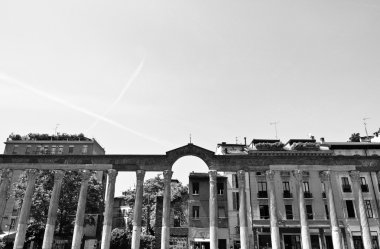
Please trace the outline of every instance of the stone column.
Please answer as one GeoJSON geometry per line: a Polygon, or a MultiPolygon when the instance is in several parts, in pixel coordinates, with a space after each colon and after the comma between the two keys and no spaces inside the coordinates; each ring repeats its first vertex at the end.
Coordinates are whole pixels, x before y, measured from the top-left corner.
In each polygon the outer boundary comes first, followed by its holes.
{"type": "Polygon", "coordinates": [[[71,249],[80,249],[82,241],[82,239],[84,231],[84,224],[85,212],[87,196],[87,192],[91,173],[89,170],[83,170],[81,173],[82,177],[81,186],[78,203],[76,214],[75,225],[74,229],[72,245],[71,249]]]}
{"type": "Polygon", "coordinates": [[[64,171],[60,170],[56,170],[55,172],[54,170],[54,184],[52,192],[49,206],[47,223],[45,229],[43,241],[42,249],[51,249],[54,237],[55,225],[57,217],[57,213],[62,182],[64,175],[64,171]]]}
{"type": "Polygon", "coordinates": [[[11,179],[13,171],[10,169],[3,169],[2,171],[0,189],[0,232],[2,229],[2,223],[5,210],[7,201],[8,199],[8,192],[11,181],[11,179]]]}
{"type": "Polygon", "coordinates": [[[275,249],[280,249],[281,247],[281,243],[279,229],[278,225],[277,206],[275,188],[274,180],[275,172],[271,170],[267,170],[269,171],[266,171],[268,186],[269,194],[269,204],[270,216],[271,234],[271,238],[272,248],[275,249]]]}
{"type": "Polygon", "coordinates": [[[330,220],[330,224],[331,232],[332,237],[333,247],[337,249],[343,249],[341,233],[340,232],[335,205],[333,194],[333,191],[331,185],[331,172],[329,171],[324,171],[320,173],[320,176],[325,188],[327,200],[328,202],[328,208],[330,220]]]}
{"type": "Polygon", "coordinates": [[[27,187],[24,195],[22,207],[20,213],[19,220],[17,228],[17,231],[14,243],[14,249],[22,249],[24,246],[26,231],[27,227],[27,223],[29,219],[30,209],[32,202],[32,197],[34,190],[35,186],[35,182],[37,175],[37,170],[34,169],[30,169],[26,171],[27,183],[27,187]]]}
{"type": "Polygon", "coordinates": [[[239,214],[240,234],[240,241],[241,249],[248,249],[249,247],[248,229],[247,208],[246,202],[245,181],[245,171],[240,169],[237,173],[238,178],[239,194],[239,214]]]}
{"type": "Polygon", "coordinates": [[[302,249],[311,249],[311,245],[309,229],[307,216],[306,212],[304,196],[303,185],[303,175],[301,170],[296,170],[295,172],[294,170],[294,175],[297,181],[298,189],[298,193],[299,209],[300,217],[301,235],[302,249]]]}
{"type": "Polygon", "coordinates": [[[209,205],[210,227],[210,249],[218,249],[218,217],[217,190],[217,171],[212,169],[209,173],[210,194],[209,201],[209,205]]]}
{"type": "Polygon", "coordinates": [[[361,188],[360,173],[359,171],[351,171],[350,173],[350,177],[353,184],[354,194],[358,204],[359,218],[361,226],[364,249],[371,249],[372,247],[371,237],[370,230],[366,213],[366,209],[365,207],[364,200],[361,188]]]}
{"type": "Polygon", "coordinates": [[[166,170],[163,172],[164,180],[164,191],[163,204],[162,223],[161,244],[161,249],[169,249],[170,229],[170,211],[171,191],[171,181],[172,173],[174,173],[170,170],[166,170]]]}
{"type": "Polygon", "coordinates": [[[142,209],[143,191],[143,187],[145,172],[144,170],[137,170],[136,173],[137,180],[136,189],[136,194],[134,207],[133,222],[132,243],[132,249],[139,249],[140,247],[141,224],[142,214],[142,209]]]}
{"type": "Polygon", "coordinates": [[[107,184],[107,188],[105,200],[105,208],[103,225],[102,236],[101,245],[101,249],[109,249],[110,247],[110,243],[112,227],[113,211],[114,198],[115,186],[116,177],[118,172],[114,169],[109,169],[108,171],[107,184]]]}

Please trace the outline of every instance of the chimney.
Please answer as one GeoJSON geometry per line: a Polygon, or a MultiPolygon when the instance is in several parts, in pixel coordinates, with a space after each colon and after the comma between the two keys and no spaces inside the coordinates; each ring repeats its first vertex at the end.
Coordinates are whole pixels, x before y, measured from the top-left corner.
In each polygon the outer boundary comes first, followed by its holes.
{"type": "Polygon", "coordinates": [[[247,145],[246,141],[246,137],[244,137],[244,145],[246,146],[247,145]]]}
{"type": "Polygon", "coordinates": [[[321,137],[320,140],[323,144],[325,142],[325,138],[323,137],[321,137]]]}

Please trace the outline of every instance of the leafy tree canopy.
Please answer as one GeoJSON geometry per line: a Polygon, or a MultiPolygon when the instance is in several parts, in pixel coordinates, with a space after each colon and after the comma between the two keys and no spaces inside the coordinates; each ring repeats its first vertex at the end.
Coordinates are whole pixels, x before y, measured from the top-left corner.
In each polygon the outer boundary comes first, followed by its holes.
{"type": "MultiPolygon", "coordinates": [[[[42,241],[45,226],[47,219],[50,198],[54,183],[54,173],[51,171],[40,171],[38,176],[37,176],[35,188],[32,199],[32,206],[30,212],[30,218],[27,232],[26,241],[31,240],[42,241]]],[[[59,201],[59,205],[57,214],[56,230],[60,235],[71,234],[73,229],[81,184],[81,174],[77,171],[67,171],[64,176],[59,201]]],[[[96,178],[94,172],[89,181],[88,193],[86,207],[86,214],[98,214],[103,212],[103,186],[96,178]]],[[[15,182],[14,193],[18,207],[21,208],[22,204],[22,200],[26,189],[27,182],[26,175],[22,174],[18,182],[15,182]]],[[[85,224],[94,224],[95,220],[90,217],[86,216],[85,224]]]]}

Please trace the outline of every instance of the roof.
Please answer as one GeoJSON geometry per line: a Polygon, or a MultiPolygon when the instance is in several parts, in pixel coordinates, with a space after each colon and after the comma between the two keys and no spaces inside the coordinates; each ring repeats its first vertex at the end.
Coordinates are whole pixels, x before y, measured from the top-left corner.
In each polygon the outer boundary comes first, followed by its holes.
{"type": "Polygon", "coordinates": [[[237,146],[244,147],[247,145],[243,144],[229,144],[225,142],[223,142],[216,145],[221,146],[237,146]]]}
{"type": "Polygon", "coordinates": [[[285,144],[289,144],[292,145],[294,143],[300,143],[298,142],[304,143],[308,142],[310,143],[314,143],[317,141],[314,139],[291,139],[285,144]]]}
{"type": "MultiPolygon", "coordinates": [[[[209,174],[208,173],[192,172],[191,172],[189,176],[189,178],[209,178],[209,174]]],[[[225,176],[217,175],[217,178],[228,178],[225,176]]]]}
{"type": "Polygon", "coordinates": [[[323,143],[319,146],[326,147],[327,147],[332,150],[337,149],[380,149],[380,143],[361,142],[330,142],[326,143],[323,143]]]}

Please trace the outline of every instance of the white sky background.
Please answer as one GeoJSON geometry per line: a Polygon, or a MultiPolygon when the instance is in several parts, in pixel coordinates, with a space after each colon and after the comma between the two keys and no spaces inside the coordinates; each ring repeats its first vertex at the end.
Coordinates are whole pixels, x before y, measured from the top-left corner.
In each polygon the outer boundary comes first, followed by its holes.
{"type": "MultiPolygon", "coordinates": [[[[264,1],[96,1],[0,1],[0,140],[5,141],[11,132],[23,135],[31,132],[54,133],[56,123],[60,124],[58,132],[83,133],[87,136],[96,138],[109,154],[163,154],[167,151],[188,144],[190,132],[195,144],[214,151],[218,142],[235,142],[235,136],[243,143],[243,138],[275,138],[274,127],[268,123],[278,120],[279,137],[285,142],[290,138],[306,138],[310,132],[318,138],[323,136],[328,141],[346,141],[352,132],[364,133],[362,118],[369,117],[368,130],[372,133],[380,127],[379,106],[380,80],[380,2],[376,0],[264,1]]],[[[135,178],[120,174],[117,185],[117,192],[133,184],[135,178]]],[[[183,166],[193,169],[193,159],[183,160],[183,166]]]]}

